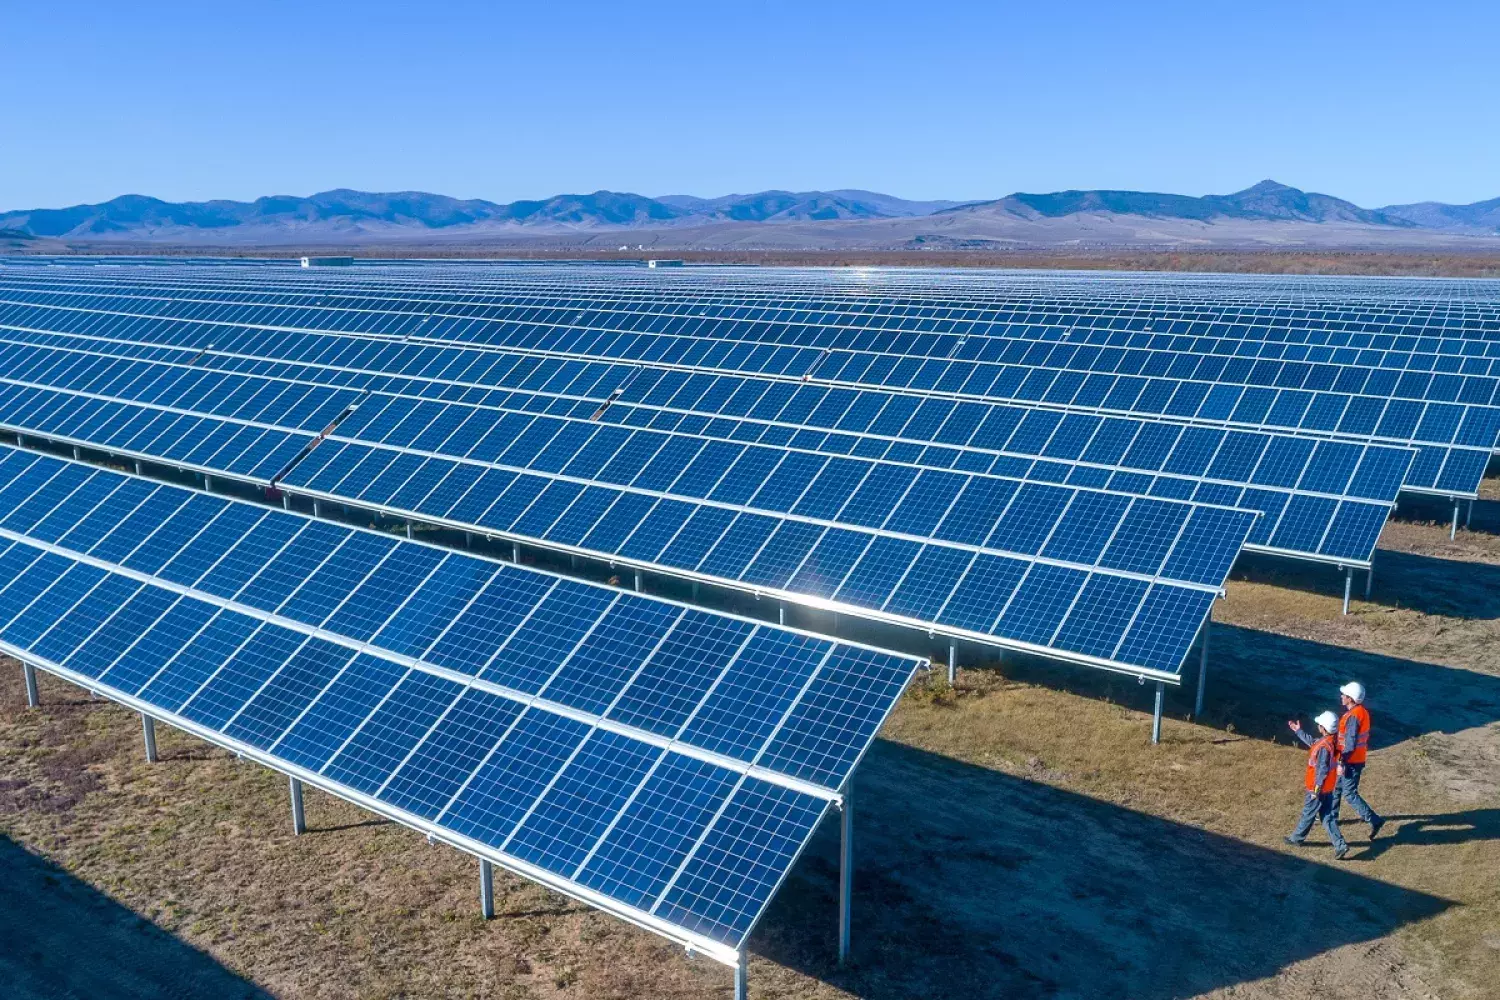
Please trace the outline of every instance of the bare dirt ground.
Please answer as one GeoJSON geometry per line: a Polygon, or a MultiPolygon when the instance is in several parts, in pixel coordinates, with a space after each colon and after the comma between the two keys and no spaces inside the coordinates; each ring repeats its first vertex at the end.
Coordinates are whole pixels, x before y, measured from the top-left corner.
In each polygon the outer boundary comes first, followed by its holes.
{"type": "MultiPolygon", "coordinates": [[[[1163,745],[1148,745],[1150,689],[1109,677],[1016,662],[961,671],[957,691],[932,681],[916,684],[888,725],[856,783],[857,873],[852,967],[835,968],[836,831],[830,823],[784,888],[752,942],[751,995],[758,998],[1094,997],[1378,1000],[1495,998],[1500,977],[1500,503],[1486,503],[1452,543],[1443,524],[1393,520],[1383,539],[1372,598],[1342,618],[1334,570],[1245,565],[1216,609],[1205,718],[1191,721],[1192,685],[1170,693],[1163,745]],[[1299,809],[1302,761],[1283,720],[1336,706],[1336,684],[1355,676],[1371,687],[1377,747],[1365,779],[1366,795],[1392,822],[1372,845],[1362,824],[1347,822],[1352,858],[1335,864],[1319,830],[1301,850],[1281,844],[1299,809]]],[[[316,792],[308,798],[309,836],[292,837],[283,780],[163,728],[161,764],[143,763],[136,717],[43,676],[43,709],[26,711],[19,670],[9,663],[0,670],[0,989],[7,997],[564,998],[728,998],[729,972],[578,904],[497,872],[497,920],[478,919],[474,862],[316,792]]]]}

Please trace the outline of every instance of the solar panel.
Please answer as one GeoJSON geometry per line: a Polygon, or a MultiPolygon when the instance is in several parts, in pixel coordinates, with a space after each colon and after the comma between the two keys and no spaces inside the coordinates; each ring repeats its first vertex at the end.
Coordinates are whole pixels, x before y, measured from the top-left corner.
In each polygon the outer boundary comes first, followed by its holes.
{"type": "MultiPolygon", "coordinates": [[[[863,350],[844,350],[853,333],[836,329],[819,333],[811,320],[837,318],[827,314],[798,314],[796,327],[767,321],[698,319],[688,324],[667,314],[572,311],[554,307],[527,309],[524,323],[469,319],[464,316],[265,306],[235,306],[229,317],[366,332],[373,326],[388,334],[496,343],[589,356],[737,371],[792,375],[1077,408],[1100,412],[1294,432],[1420,448],[1406,485],[1409,490],[1451,496],[1475,496],[1486,458],[1480,451],[1492,449],[1500,432],[1500,409],[1436,398],[1404,402],[1386,395],[1387,388],[1362,380],[1363,394],[1317,390],[1321,382],[1304,374],[1292,385],[1264,387],[1233,382],[1221,363],[1216,375],[1201,366],[1234,360],[1181,354],[1174,357],[1191,365],[1169,378],[1176,360],[1163,360],[1158,375],[1138,376],[1130,372],[1152,370],[1145,360],[1120,372],[1120,362],[1112,360],[1104,372],[1090,367],[1052,368],[1043,356],[1007,366],[984,359],[985,344],[1028,348],[1026,342],[918,331],[894,334],[908,342],[868,346],[871,330],[859,331],[863,350]]],[[[710,301],[692,306],[707,315],[717,308],[710,301]]],[[[214,304],[196,304],[198,314],[214,304]]]]}
{"type": "MultiPolygon", "coordinates": [[[[1231,432],[1113,417],[1071,416],[994,403],[937,401],[888,392],[614,365],[568,363],[540,366],[526,356],[403,345],[395,358],[384,347],[339,336],[277,334],[274,345],[255,333],[259,357],[239,352],[233,340],[222,348],[172,351],[56,334],[31,336],[36,342],[90,352],[114,348],[135,357],[285,378],[357,385],[367,389],[410,394],[422,400],[399,418],[420,426],[412,448],[448,450],[492,429],[465,418],[465,409],[437,401],[458,396],[520,415],[522,427],[540,413],[866,458],[1236,506],[1261,512],[1248,544],[1256,550],[1367,567],[1384,521],[1414,459],[1411,450],[1335,441],[1318,442],[1250,431],[1231,432]],[[272,351],[308,362],[291,365],[263,358],[272,351]],[[446,374],[417,376],[413,372],[460,373],[465,381],[446,374]],[[511,387],[508,392],[484,392],[488,385],[511,387]]],[[[69,381],[76,365],[60,363],[55,352],[0,349],[0,357],[20,380],[69,381]]],[[[862,476],[863,463],[841,460],[827,464],[842,477],[862,476]]]]}
{"type": "Polygon", "coordinates": [[[19,450],[0,450],[0,650],[731,964],[771,896],[854,769],[920,660],[508,565],[19,450]]]}
{"type": "MultiPolygon", "coordinates": [[[[861,616],[1127,672],[1173,680],[1255,518],[1248,512],[1055,484],[847,458],[649,430],[626,430],[585,420],[497,412],[452,402],[414,420],[415,400],[372,394],[278,481],[298,493],[514,539],[861,616]],[[1098,614],[1106,593],[1128,596],[1129,612],[1107,638],[1078,628],[1098,614]],[[1150,645],[1135,641],[1131,628],[1162,631],[1150,645]],[[1158,605],[1174,609],[1170,629],[1151,617],[1158,605]],[[1063,617],[1035,619],[1034,606],[1044,604],[1063,617]],[[1126,581],[1110,592],[1093,582],[1104,577],[1126,581]],[[429,426],[447,416],[443,432],[428,437],[429,426]]],[[[10,384],[0,389],[0,425],[127,453],[147,434],[146,457],[227,475],[234,470],[193,464],[193,458],[237,424],[205,413],[172,425],[178,436],[157,434],[151,408],[82,389],[10,384]]],[[[114,358],[101,368],[55,351],[66,384],[81,365],[89,378],[151,387],[153,407],[165,403],[179,380],[196,392],[198,371],[114,358]]],[[[1272,544],[1372,536],[1385,516],[1363,523],[1331,503],[1281,517],[1272,544]]],[[[271,379],[226,374],[224,388],[251,400],[294,394],[260,387],[271,379]]],[[[24,371],[39,375],[34,354],[24,371]]]]}

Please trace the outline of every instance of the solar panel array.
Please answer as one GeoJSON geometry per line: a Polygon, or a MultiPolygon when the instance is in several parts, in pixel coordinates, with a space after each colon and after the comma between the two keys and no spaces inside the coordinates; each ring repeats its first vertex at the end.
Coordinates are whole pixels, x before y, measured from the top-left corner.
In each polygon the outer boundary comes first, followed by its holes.
{"type": "MultiPolygon", "coordinates": [[[[1385,518],[1413,463],[1411,449],[1085,414],[1070,414],[985,402],[963,402],[878,391],[607,363],[540,363],[528,355],[363,341],[345,336],[222,329],[134,330],[154,341],[42,334],[34,327],[12,331],[5,339],[261,374],[440,399],[463,398],[526,414],[545,412],[745,442],[895,461],[936,469],[956,469],[1243,507],[1263,514],[1249,539],[1253,548],[1355,566],[1367,566],[1385,518]],[[168,342],[193,344],[173,353],[154,345],[168,342]]],[[[30,321],[63,326],[56,317],[30,321]]]]}
{"type": "MultiPolygon", "coordinates": [[[[1472,496],[1500,429],[1499,411],[1479,400],[1477,381],[1410,399],[1412,380],[1316,357],[1283,359],[1276,371],[1228,352],[1216,326],[1153,329],[1152,309],[1172,310],[1160,282],[1112,282],[1103,299],[1150,291],[1128,305],[1091,302],[1088,280],[891,272],[838,273],[717,268],[654,272],[618,266],[388,264],[332,271],[157,264],[111,268],[13,269],[0,276],[0,349],[23,376],[2,399],[4,427],[247,479],[272,479],[295,492],[877,618],[1113,666],[1175,673],[1195,629],[1189,627],[1236,531],[1223,506],[1258,514],[1242,540],[1255,550],[1366,567],[1398,490],[1472,496]],[[1178,632],[1147,657],[1127,634],[1080,636],[1112,575],[1132,583],[1113,629],[1133,627],[1152,595],[1190,584],[1178,632]],[[1196,520],[1219,519],[1215,543],[1196,539],[1198,570],[1171,556],[1153,568],[1121,561],[1144,511],[1180,501],[1196,520]],[[260,404],[321,391],[340,415],[322,427],[269,413],[260,404]],[[205,405],[231,386],[256,405],[224,415],[205,405]],[[1030,623],[1033,607],[1062,604],[1071,621],[1030,623]],[[1052,562],[1071,573],[1063,587],[1032,590],[1052,562]],[[96,414],[93,424],[69,418],[82,394],[96,414]],[[122,374],[147,360],[153,375],[122,374]],[[1048,503],[1077,517],[1039,514],[1048,503]]],[[[1213,283],[1189,282],[1198,298],[1213,298],[1213,283]]]]}
{"type": "Polygon", "coordinates": [[[0,446],[0,649],[99,693],[371,808],[731,964],[768,901],[851,774],[918,664],[918,660],[577,581],[38,454],[0,446]]]}
{"type": "MultiPolygon", "coordinates": [[[[370,394],[281,480],[290,489],[503,536],[543,542],[609,559],[865,614],[1114,668],[1174,677],[1254,518],[1245,511],[1059,485],[715,440],[681,433],[626,429],[585,419],[501,411],[468,404],[370,394]]],[[[232,450],[248,440],[250,453],[301,451],[314,439],[269,411],[330,413],[349,398],[320,396],[303,384],[129,359],[16,346],[0,349],[11,378],[0,379],[0,423],[11,428],[228,475],[246,463],[232,450]],[[222,403],[201,407],[205,394],[222,403]]]]}
{"type": "MultiPolygon", "coordinates": [[[[999,322],[1000,311],[883,305],[873,311],[868,301],[799,300],[779,285],[755,307],[738,303],[715,284],[682,288],[670,279],[633,298],[619,290],[621,269],[610,269],[607,281],[583,269],[569,269],[566,279],[539,277],[537,268],[509,269],[525,274],[526,287],[509,297],[446,290],[440,281],[405,300],[399,283],[357,296],[334,294],[340,283],[318,294],[253,293],[256,305],[240,301],[246,293],[199,292],[208,299],[131,298],[99,290],[69,298],[70,308],[117,310],[121,317],[190,317],[197,323],[246,323],[508,346],[578,356],[777,375],[1067,408],[1410,446],[1420,451],[1405,483],[1407,490],[1472,497],[1500,430],[1500,408],[1492,407],[1496,381],[1455,376],[1417,384],[1382,371],[1335,364],[1288,363],[1273,369],[1247,359],[1192,353],[1010,339],[1011,332],[1062,328],[999,322]],[[978,318],[941,319],[921,314],[961,312],[978,318]],[[542,296],[533,285],[561,289],[542,296]]],[[[32,290],[13,301],[58,301],[57,295],[32,290]]]]}

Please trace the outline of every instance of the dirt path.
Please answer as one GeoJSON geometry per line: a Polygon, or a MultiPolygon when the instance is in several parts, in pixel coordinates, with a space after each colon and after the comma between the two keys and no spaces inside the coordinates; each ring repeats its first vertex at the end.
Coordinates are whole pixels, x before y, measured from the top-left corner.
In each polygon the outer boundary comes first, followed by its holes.
{"type": "MultiPolygon", "coordinates": [[[[1334,574],[1250,565],[1215,612],[1208,708],[1202,725],[1187,721],[1193,691],[1172,692],[1163,746],[1147,745],[1149,689],[1105,677],[1022,664],[963,671],[958,692],[918,685],[898,709],[856,785],[855,965],[834,968],[836,831],[827,828],[784,889],[754,940],[753,997],[1173,997],[1478,998],[1495,996],[1500,973],[1500,533],[1464,532],[1451,544],[1441,526],[1395,522],[1386,531],[1373,600],[1340,617],[1334,574]],[[1338,866],[1323,845],[1294,850],[1279,843],[1296,816],[1302,758],[1281,720],[1334,706],[1334,688],[1350,676],[1366,682],[1379,728],[1365,789],[1393,831],[1369,846],[1364,826],[1346,826],[1355,855],[1338,866]]],[[[521,881],[497,877],[498,921],[477,920],[473,866],[460,856],[324,796],[309,796],[310,837],[290,837],[282,780],[175,733],[162,732],[163,763],[143,764],[134,717],[44,677],[42,712],[25,711],[18,670],[0,670],[0,857],[5,879],[0,922],[0,982],[23,982],[22,996],[100,995],[101,977],[128,975],[137,995],[331,997],[728,997],[727,971],[521,881]],[[178,968],[171,992],[151,986],[178,968]],[[64,947],[71,938],[102,942],[98,948],[64,947]]]]}

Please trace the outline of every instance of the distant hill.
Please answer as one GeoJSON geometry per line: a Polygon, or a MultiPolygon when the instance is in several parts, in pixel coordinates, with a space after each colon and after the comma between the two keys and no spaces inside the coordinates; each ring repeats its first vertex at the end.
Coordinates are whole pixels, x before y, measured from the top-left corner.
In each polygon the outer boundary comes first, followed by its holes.
{"type": "Polygon", "coordinates": [[[522,242],[564,246],[605,246],[622,239],[661,248],[780,248],[829,249],[923,247],[1421,245],[1500,237],[1500,199],[1459,206],[1430,203],[1367,209],[1337,198],[1267,181],[1233,194],[1198,197],[1161,193],[1106,190],[1018,193],[986,202],[913,201],[865,190],[767,191],[710,198],[600,191],[504,204],[418,192],[372,193],[341,189],[306,196],[271,196],[248,202],[222,200],[176,203],[130,194],[100,204],[0,213],[0,224],[12,248],[28,236],[76,243],[268,246],[328,246],[390,243],[507,245],[522,242]]]}
{"type": "Polygon", "coordinates": [[[1198,197],[1130,191],[1068,191],[1045,194],[1016,193],[1000,200],[971,207],[1004,210],[1020,216],[1057,218],[1082,213],[1099,213],[1207,221],[1223,218],[1312,222],[1350,222],[1371,225],[1418,226],[1418,222],[1389,215],[1381,210],[1365,210],[1351,203],[1326,195],[1309,193],[1268,179],[1238,193],[1198,197]]]}

